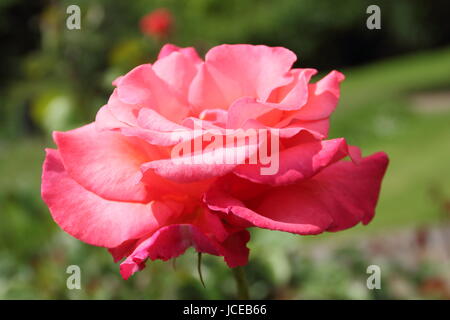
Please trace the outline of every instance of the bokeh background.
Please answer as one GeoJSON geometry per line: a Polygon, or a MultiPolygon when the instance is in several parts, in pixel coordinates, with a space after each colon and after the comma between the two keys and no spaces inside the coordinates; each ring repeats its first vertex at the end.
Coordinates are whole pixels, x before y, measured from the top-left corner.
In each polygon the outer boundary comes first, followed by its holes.
{"type": "Polygon", "coordinates": [[[352,144],[360,146],[366,155],[381,149],[390,154],[391,162],[384,183],[376,216],[371,224],[343,232],[304,237],[271,231],[252,231],[250,264],[246,268],[252,297],[258,299],[450,299],[450,3],[446,1],[398,0],[394,1],[330,0],[144,0],[123,1],[97,0],[44,1],[0,0],[0,299],[83,299],[234,298],[236,290],[231,273],[219,257],[205,256],[203,262],[204,290],[198,278],[195,252],[191,249],[175,263],[150,262],[145,270],[125,282],[106,250],[86,245],[62,232],[52,220],[40,197],[40,177],[45,147],[52,147],[51,131],[71,129],[91,121],[112,91],[111,81],[136,65],[154,60],[160,47],[166,42],[196,47],[202,55],[212,46],[224,43],[249,43],[288,47],[299,55],[296,67],[314,67],[324,73],[332,69],[343,71],[347,78],[342,86],[342,100],[332,120],[331,137],[345,136],[352,144]],[[158,36],[147,35],[139,26],[140,19],[156,8],[166,8],[172,15],[170,34],[158,36]],[[66,268],[70,265],[79,265],[82,272],[82,290],[68,290],[66,268]],[[379,265],[382,273],[382,290],[367,290],[367,266],[379,265]],[[68,30],[66,8],[73,3],[81,7],[81,30],[68,30]],[[368,30],[366,7],[376,3],[381,9],[381,30],[368,30]]]}

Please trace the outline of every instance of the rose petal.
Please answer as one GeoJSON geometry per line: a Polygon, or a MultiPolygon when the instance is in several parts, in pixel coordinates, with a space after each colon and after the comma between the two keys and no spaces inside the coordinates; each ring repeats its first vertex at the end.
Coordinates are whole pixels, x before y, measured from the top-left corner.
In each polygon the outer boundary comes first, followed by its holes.
{"type": "Polygon", "coordinates": [[[49,208],[55,222],[66,232],[78,239],[92,245],[114,248],[130,239],[135,239],[155,230],[169,218],[172,213],[168,210],[162,210],[162,206],[155,206],[154,202],[146,204],[114,201],[107,200],[85,189],[71,178],[65,169],[57,150],[47,149],[47,155],[43,166],[42,187],[42,197],[49,208]]]}
{"type": "Polygon", "coordinates": [[[141,164],[160,157],[157,149],[134,137],[124,137],[119,133],[111,131],[97,131],[93,123],[67,132],[54,132],[54,139],[57,145],[66,170],[71,177],[85,188],[108,200],[146,202],[150,199],[145,185],[138,182],[141,176],[140,169],[141,164]]]}
{"type": "Polygon", "coordinates": [[[177,53],[181,53],[182,54],[194,64],[198,64],[202,62],[201,58],[198,55],[194,47],[189,47],[181,48],[172,44],[165,44],[161,49],[159,54],[158,56],[158,60],[162,59],[170,55],[175,52],[177,53]]]}
{"type": "Polygon", "coordinates": [[[95,126],[98,131],[107,130],[113,130],[125,127],[128,127],[128,124],[118,120],[113,114],[110,109],[109,105],[104,105],[106,106],[101,107],[97,113],[95,121],[95,126]]]}
{"type": "Polygon", "coordinates": [[[229,214],[233,214],[260,228],[290,232],[305,235],[316,234],[326,231],[337,231],[349,228],[360,222],[367,224],[373,217],[382,181],[388,162],[387,154],[377,153],[369,157],[363,159],[358,166],[350,162],[342,161],[328,167],[315,176],[311,178],[289,186],[275,188],[245,203],[226,192],[220,187],[220,182],[205,195],[205,202],[211,210],[219,211],[229,214]]]}
{"type": "MultiPolygon", "coordinates": [[[[212,142],[204,148],[200,144],[200,149],[196,149],[196,146],[192,149],[191,141],[186,141],[177,145],[177,149],[173,149],[170,158],[151,161],[140,166],[145,178],[145,176],[149,170],[153,171],[158,175],[169,180],[181,183],[187,183],[221,176],[232,171],[238,164],[242,164],[250,161],[256,153],[259,147],[265,140],[256,138],[247,140],[242,138],[234,141],[229,146],[228,136],[220,135],[210,134],[212,142]],[[187,153],[179,154],[175,150],[180,151],[187,150],[187,153]],[[220,144],[214,145],[218,140],[220,144]]],[[[207,131],[202,137],[197,139],[201,144],[207,134],[207,131]]],[[[230,134],[231,138],[234,135],[230,134]]]]}
{"type": "Polygon", "coordinates": [[[174,92],[186,102],[187,102],[189,88],[192,81],[198,70],[198,64],[202,62],[178,51],[173,51],[172,53],[165,57],[156,61],[153,65],[153,69],[157,76],[165,81],[174,92]]]}
{"type": "Polygon", "coordinates": [[[294,183],[300,180],[307,179],[316,174],[321,170],[351,154],[349,147],[343,138],[328,140],[316,141],[300,144],[290,148],[283,150],[278,154],[272,154],[269,158],[272,163],[265,165],[259,164],[244,164],[237,167],[232,172],[240,177],[250,180],[253,182],[278,186],[290,184],[294,183]],[[272,166],[273,174],[261,174],[263,168],[267,168],[272,166]]]}
{"type": "Polygon", "coordinates": [[[248,250],[245,245],[249,239],[249,234],[245,231],[231,236],[224,244],[224,246],[205,235],[198,227],[190,224],[177,224],[164,227],[155,232],[150,238],[146,239],[139,244],[134,251],[120,266],[120,271],[123,278],[128,279],[131,275],[145,267],[145,261],[148,259],[153,260],[160,259],[164,261],[174,258],[184,253],[186,249],[192,246],[198,252],[206,253],[219,256],[224,256],[225,260],[230,267],[246,264],[248,259],[248,250]]]}
{"type": "Polygon", "coordinates": [[[292,82],[285,86],[278,88],[273,91],[269,100],[271,102],[278,103],[280,109],[287,110],[295,110],[300,108],[306,104],[309,96],[308,91],[308,84],[312,76],[314,76],[318,71],[314,69],[292,69],[291,72],[294,78],[292,82]]]}
{"type": "Polygon", "coordinates": [[[328,118],[335,109],[338,103],[340,95],[340,84],[345,78],[343,74],[337,71],[332,71],[318,82],[309,86],[309,95],[308,102],[298,111],[294,113],[294,118],[304,120],[318,120],[328,118]]]}
{"type": "Polygon", "coordinates": [[[223,45],[212,48],[206,55],[205,61],[192,83],[188,99],[198,112],[204,109],[226,109],[237,99],[243,97],[255,97],[262,101],[266,101],[273,89],[288,84],[293,78],[287,73],[296,59],[295,54],[286,49],[278,47],[243,45],[223,45]]]}
{"type": "Polygon", "coordinates": [[[170,89],[168,85],[160,78],[157,75],[150,64],[144,64],[135,68],[125,75],[120,81],[117,88],[118,97],[123,103],[131,105],[137,105],[143,107],[151,108],[158,111],[164,117],[175,122],[181,121],[189,112],[189,107],[186,102],[182,101],[175,91],[170,89]]]}

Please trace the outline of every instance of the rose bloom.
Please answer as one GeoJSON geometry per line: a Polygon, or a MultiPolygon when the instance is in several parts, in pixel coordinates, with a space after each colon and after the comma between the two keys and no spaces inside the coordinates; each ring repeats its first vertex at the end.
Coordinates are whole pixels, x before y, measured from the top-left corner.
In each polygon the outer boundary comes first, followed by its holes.
{"type": "MultiPolygon", "coordinates": [[[[89,244],[108,248],[115,261],[121,261],[120,272],[125,279],[144,267],[147,259],[167,260],[178,256],[191,246],[199,252],[222,256],[230,268],[247,264],[249,252],[246,245],[250,238],[247,229],[253,227],[290,232],[301,235],[311,235],[350,228],[361,222],[366,225],[373,217],[388,159],[382,152],[363,158],[358,148],[347,144],[344,138],[328,139],[329,119],[338,102],[343,74],[334,70],[315,83],[309,82],[317,70],[291,68],[297,56],[286,48],[248,45],[223,45],[212,48],[203,61],[193,48],[179,48],[173,45],[164,45],[155,64],[140,65],[113,82],[115,87],[107,104],[98,111],[95,122],[71,131],[53,133],[57,149],[48,149],[42,175],[42,196],[57,224],[69,234],[89,244]],[[242,161],[235,164],[174,162],[170,157],[173,147],[187,139],[172,134],[177,131],[192,132],[197,123],[208,129],[279,129],[279,169],[274,175],[261,175],[262,164],[249,164],[242,161]]],[[[226,145],[215,151],[219,154],[228,152],[234,146],[226,145]]]]}
{"type": "Polygon", "coordinates": [[[168,35],[172,26],[172,15],[167,9],[161,8],[153,11],[142,18],[140,22],[140,28],[142,33],[159,38],[163,38],[168,35]]]}

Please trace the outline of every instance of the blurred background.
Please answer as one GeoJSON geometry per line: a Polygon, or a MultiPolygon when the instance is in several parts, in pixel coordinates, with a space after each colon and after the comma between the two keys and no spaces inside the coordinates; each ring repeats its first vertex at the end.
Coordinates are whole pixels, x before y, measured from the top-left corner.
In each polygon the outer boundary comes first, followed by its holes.
{"type": "Polygon", "coordinates": [[[391,161],[384,183],[376,216],[372,223],[343,232],[304,237],[271,231],[252,231],[250,264],[246,267],[252,297],[258,299],[450,299],[450,3],[446,1],[398,0],[394,1],[332,0],[143,0],[126,1],[94,0],[48,1],[0,0],[0,299],[82,299],[235,298],[236,288],[230,271],[219,257],[203,256],[204,290],[198,278],[195,252],[190,250],[178,260],[175,269],[170,263],[150,262],[145,270],[124,282],[106,249],[89,246],[63,233],[52,220],[40,197],[40,177],[45,147],[52,147],[51,131],[71,129],[91,121],[112,91],[111,81],[140,63],[153,62],[162,44],[169,42],[182,46],[194,46],[202,54],[215,45],[226,43],[248,43],[288,47],[300,57],[295,67],[314,67],[325,73],[334,68],[344,72],[347,78],[342,86],[342,98],[331,124],[331,137],[345,136],[351,143],[361,147],[365,155],[382,149],[389,154],[391,161]],[[82,290],[68,290],[66,268],[70,265],[79,265],[82,271],[82,290]],[[368,290],[366,285],[368,265],[379,265],[382,272],[381,290],[368,290]],[[367,7],[375,3],[381,8],[381,30],[370,30],[366,27],[367,7]],[[67,30],[67,7],[73,3],[81,7],[81,30],[67,30]],[[153,18],[140,19],[155,11],[153,18]]]}

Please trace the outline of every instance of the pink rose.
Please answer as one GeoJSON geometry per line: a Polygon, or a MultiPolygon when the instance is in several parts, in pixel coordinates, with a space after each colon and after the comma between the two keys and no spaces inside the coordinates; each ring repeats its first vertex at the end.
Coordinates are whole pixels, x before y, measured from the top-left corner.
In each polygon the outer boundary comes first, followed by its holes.
{"type": "Polygon", "coordinates": [[[54,219],[66,232],[87,243],[108,248],[116,261],[122,260],[121,273],[124,279],[143,267],[147,259],[170,259],[182,254],[190,245],[200,252],[223,256],[229,267],[244,266],[248,260],[248,228],[253,226],[305,235],[350,228],[360,222],[367,224],[373,217],[382,179],[388,163],[388,157],[382,152],[362,159],[359,149],[348,145],[343,138],[327,140],[329,118],[338,103],[340,83],[345,76],[334,70],[316,83],[309,83],[316,70],[291,68],[297,57],[288,49],[246,45],[222,45],[209,50],[203,62],[194,49],[165,45],[155,63],[138,66],[112,83],[116,86],[107,104],[100,109],[94,123],[68,132],[53,134],[58,150],[48,149],[42,177],[42,195],[54,219]],[[264,139],[248,143],[245,154],[237,145],[216,144],[221,139],[242,130],[268,133],[264,139]],[[269,149],[272,160],[276,157],[277,165],[272,173],[263,174],[267,163],[249,161],[253,155],[260,156],[264,148],[269,149]],[[230,154],[239,154],[232,163],[221,161],[230,154]],[[348,156],[352,161],[343,161],[348,156]]]}

